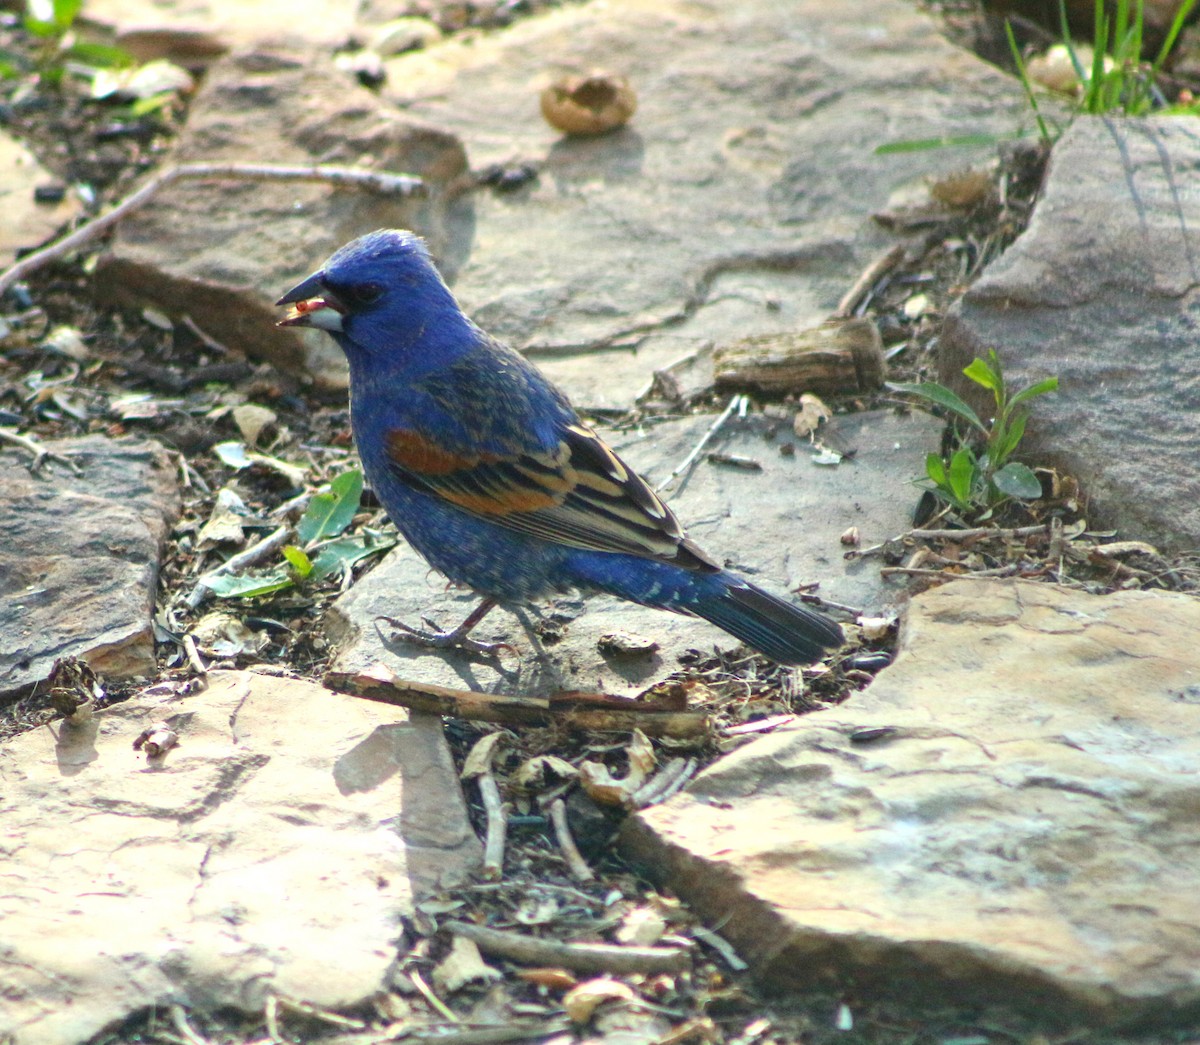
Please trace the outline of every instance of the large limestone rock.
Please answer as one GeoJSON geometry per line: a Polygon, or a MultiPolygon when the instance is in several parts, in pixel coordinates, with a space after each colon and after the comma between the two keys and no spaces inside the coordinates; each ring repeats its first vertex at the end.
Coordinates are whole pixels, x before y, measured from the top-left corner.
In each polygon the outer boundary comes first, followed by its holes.
{"type": "Polygon", "coordinates": [[[1200,118],[1166,117],[1140,120],[1079,118],[1053,148],[1045,189],[1028,229],[951,310],[940,345],[941,379],[969,396],[979,392],[960,373],[973,357],[995,347],[1015,385],[1054,374],[1060,378],[1060,394],[1037,400],[1024,446],[1083,481],[1094,522],[1183,551],[1200,543],[1200,476],[1194,464],[1200,431],[1197,408],[1200,365],[1195,348],[1197,310],[1200,306],[1200,202],[1190,183],[1190,173],[1200,161],[1200,118]]]}
{"type": "Polygon", "coordinates": [[[45,448],[69,457],[80,469],[77,475],[60,462],[48,461],[36,475],[29,473],[27,454],[0,446],[0,586],[0,697],[18,695],[46,678],[57,657],[74,656],[87,660],[96,671],[114,680],[154,674],[155,666],[152,619],[161,544],[179,511],[175,471],[160,445],[132,438],[118,439],[90,436],[46,443],[45,448]]]}
{"type": "Polygon", "coordinates": [[[1200,601],[1181,595],[1135,592],[1096,597],[1030,582],[963,580],[916,597],[905,619],[899,657],[863,694],[737,751],[702,775],[681,795],[628,823],[626,851],[720,925],[769,984],[785,991],[832,988],[863,998],[890,991],[908,1000],[993,1002],[1031,1010],[1045,1020],[1172,1021],[1200,1013],[1200,775],[1200,655],[1194,639],[1200,620],[1200,601]]]}
{"type": "Polygon", "coordinates": [[[453,131],[465,142],[475,169],[494,163],[531,162],[541,170],[537,184],[511,193],[476,192],[471,222],[451,226],[455,289],[480,325],[533,354],[582,403],[624,407],[654,369],[708,342],[724,343],[745,335],[802,329],[823,320],[864,267],[895,241],[869,218],[898,187],[955,166],[992,158],[994,147],[878,156],[874,149],[887,141],[1014,129],[1026,106],[1016,81],[944,40],[930,17],[900,0],[848,7],[818,0],[715,2],[684,0],[610,0],[564,7],[488,37],[451,42],[391,60],[383,92],[410,113],[453,131]],[[624,74],[638,94],[638,111],[623,131],[593,139],[564,139],[540,117],[537,92],[556,74],[596,68],[624,74]]]}
{"type": "Polygon", "coordinates": [[[17,1045],[73,1045],[143,1007],[177,1002],[190,1007],[258,1010],[272,991],[333,1007],[357,1005],[385,989],[414,896],[466,876],[479,855],[438,720],[328,692],[315,684],[246,673],[217,675],[208,691],[186,698],[139,697],[104,710],[80,726],[62,722],[18,736],[4,746],[0,762],[0,919],[5,927],[0,942],[0,1037],[17,1045]],[[144,728],[161,719],[179,733],[180,745],[154,760],[130,746],[144,728]]]}

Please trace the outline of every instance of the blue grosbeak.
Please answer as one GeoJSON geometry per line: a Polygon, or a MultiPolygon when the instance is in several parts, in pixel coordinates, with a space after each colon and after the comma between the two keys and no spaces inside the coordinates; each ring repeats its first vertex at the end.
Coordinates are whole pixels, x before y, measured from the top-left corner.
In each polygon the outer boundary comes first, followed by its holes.
{"type": "Polygon", "coordinates": [[[639,604],[702,617],[785,665],[809,663],[843,640],[839,626],[813,610],[784,601],[724,569],[689,539],[669,507],[580,419],[563,394],[517,352],[483,332],[462,312],[418,237],[402,230],[380,230],[351,242],[276,303],[294,306],[280,323],[328,330],[349,358],[352,430],[367,477],[387,512],[409,543],[438,571],[485,596],[483,603],[455,630],[434,635],[405,630],[433,645],[452,645],[483,653],[496,650],[466,635],[496,603],[526,603],[555,590],[602,591],[639,604]]]}

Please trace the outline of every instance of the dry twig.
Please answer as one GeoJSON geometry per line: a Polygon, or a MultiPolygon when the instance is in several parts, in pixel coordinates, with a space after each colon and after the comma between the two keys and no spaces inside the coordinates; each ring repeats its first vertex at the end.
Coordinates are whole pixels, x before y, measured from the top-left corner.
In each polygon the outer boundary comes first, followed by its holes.
{"type": "Polygon", "coordinates": [[[527,965],[561,967],[583,972],[606,973],[615,975],[672,973],[684,971],[690,963],[688,951],[682,948],[648,947],[632,947],[595,943],[564,943],[462,922],[447,922],[444,929],[477,943],[481,951],[527,965]]]}
{"type": "Polygon", "coordinates": [[[295,539],[294,527],[290,525],[283,525],[258,542],[200,577],[185,601],[190,610],[198,607],[208,594],[207,580],[226,574],[235,573],[249,566],[254,565],[273,554],[290,541],[295,539]]]}
{"type": "Polygon", "coordinates": [[[484,877],[490,880],[496,880],[502,877],[509,807],[502,802],[500,792],[494,776],[490,769],[478,775],[477,783],[486,814],[487,830],[482,872],[484,877]]]}
{"type": "Polygon", "coordinates": [[[568,824],[565,803],[559,797],[549,804],[549,816],[554,829],[556,839],[563,854],[570,872],[577,881],[585,882],[594,880],[595,875],[582,856],[575,843],[568,824]]]}
{"type": "Polygon", "coordinates": [[[107,212],[85,223],[63,238],[23,258],[0,274],[0,296],[15,283],[45,265],[96,239],[127,215],[145,204],[166,187],[179,180],[205,178],[245,180],[322,181],[338,185],[349,185],[384,194],[415,195],[425,191],[425,183],[415,176],[332,166],[291,166],[230,163],[196,163],[182,165],[160,172],[107,212]]]}
{"type": "Polygon", "coordinates": [[[677,478],[688,470],[699,457],[710,440],[728,420],[736,410],[744,411],[749,401],[747,396],[738,393],[732,397],[727,407],[712,423],[689,454],[685,458],[671,473],[668,477],[655,487],[655,492],[660,493],[677,478]]]}
{"type": "Polygon", "coordinates": [[[323,684],[333,690],[429,714],[517,725],[543,726],[553,724],[573,730],[626,731],[636,728],[651,736],[693,737],[707,734],[711,725],[707,713],[696,711],[661,710],[649,705],[626,702],[628,707],[615,706],[614,698],[599,694],[563,693],[550,698],[500,695],[401,680],[383,665],[375,665],[369,670],[357,673],[331,672],[324,675],[323,684]],[[599,703],[586,702],[592,695],[599,703]]]}
{"type": "Polygon", "coordinates": [[[22,448],[33,455],[34,459],[29,466],[30,472],[36,474],[47,459],[55,460],[66,465],[76,475],[81,474],[81,469],[77,463],[70,458],[45,448],[32,437],[21,435],[13,429],[0,427],[0,440],[22,448]]]}

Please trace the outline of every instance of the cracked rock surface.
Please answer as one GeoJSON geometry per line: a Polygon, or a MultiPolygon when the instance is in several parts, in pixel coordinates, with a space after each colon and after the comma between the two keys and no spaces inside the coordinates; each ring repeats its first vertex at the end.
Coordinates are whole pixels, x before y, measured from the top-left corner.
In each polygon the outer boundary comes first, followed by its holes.
{"type": "Polygon", "coordinates": [[[1200,603],[1186,596],[1141,591],[1095,596],[1026,581],[961,580],[916,597],[905,616],[899,656],[861,695],[746,746],[697,778],[685,792],[627,822],[625,850],[711,917],[772,986],[785,991],[825,988],[864,998],[877,992],[995,1002],[1036,1011],[1044,1019],[1080,1017],[1098,1022],[1170,1021],[1200,1011],[1196,898],[1200,885],[1197,764],[1200,760],[1200,603]]]}
{"type": "Polygon", "coordinates": [[[44,448],[69,457],[81,471],[75,475],[61,462],[47,461],[37,475],[29,472],[27,453],[0,446],[0,531],[5,535],[0,545],[0,697],[17,695],[48,676],[56,657],[82,656],[98,672],[113,680],[154,675],[156,668],[151,625],[161,544],[180,509],[175,472],[165,450],[157,443],[133,438],[111,439],[96,435],[44,443],[44,448]]]}
{"type": "Polygon", "coordinates": [[[25,1045],[64,1045],[86,1039],[138,1007],[176,1002],[195,1007],[258,1009],[272,991],[330,1006],[352,1006],[385,989],[413,895],[465,877],[479,855],[438,720],[332,693],[312,683],[239,672],[215,675],[207,692],[163,701],[146,694],[101,711],[79,725],[61,721],[8,742],[0,767],[0,914],[4,927],[0,950],[0,1037],[25,1045]],[[131,745],[148,725],[161,719],[179,734],[180,744],[156,760],[131,745]]]}

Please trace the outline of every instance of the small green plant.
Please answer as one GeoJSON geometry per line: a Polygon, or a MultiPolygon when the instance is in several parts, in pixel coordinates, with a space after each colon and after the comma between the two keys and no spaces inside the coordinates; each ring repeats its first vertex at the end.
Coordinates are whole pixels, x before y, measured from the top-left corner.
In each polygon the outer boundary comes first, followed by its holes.
{"type": "Polygon", "coordinates": [[[360,470],[355,469],[340,474],[329,483],[328,489],[315,493],[296,527],[297,544],[283,547],[284,562],[262,574],[222,575],[205,577],[203,584],[217,596],[246,598],[271,594],[299,585],[314,583],[349,568],[362,559],[392,547],[397,541],[392,537],[342,536],[358,509],[363,488],[363,478],[360,470]]]}
{"type": "Polygon", "coordinates": [[[21,75],[23,63],[26,72],[34,71],[42,81],[54,84],[62,81],[69,62],[77,66],[82,63],[94,68],[119,68],[133,66],[133,59],[124,50],[108,45],[77,40],[73,30],[84,0],[27,0],[21,26],[37,42],[36,68],[30,70],[28,60],[22,63],[0,55],[0,77],[13,77],[21,75]]]}
{"type": "MultiPolygon", "coordinates": [[[[1131,116],[1143,116],[1157,109],[1178,112],[1194,111],[1194,106],[1169,107],[1156,85],[1162,68],[1197,0],[1185,0],[1179,6],[1156,57],[1148,62],[1142,59],[1144,36],[1144,0],[1118,0],[1111,19],[1102,0],[1094,0],[1092,54],[1089,62],[1084,63],[1071,39],[1064,0],[1058,2],[1063,46],[1069,55],[1080,85],[1076,103],[1077,112],[1095,115],[1118,113],[1131,116]]],[[[1006,33],[1019,76],[1043,138],[1049,142],[1051,137],[1039,109],[1025,63],[1010,23],[1006,21],[1006,33]]]]}
{"type": "Polygon", "coordinates": [[[958,511],[965,513],[993,509],[1007,499],[1034,500],[1041,496],[1041,483],[1030,468],[1012,459],[1022,440],[1028,418],[1027,402],[1034,397],[1056,391],[1059,379],[1053,377],[1037,382],[1011,395],[1005,383],[1000,362],[994,350],[989,350],[987,360],[976,358],[963,372],[966,377],[991,392],[995,403],[995,413],[990,425],[985,423],[972,408],[950,389],[938,383],[909,383],[892,385],[895,390],[917,396],[941,407],[968,424],[972,431],[948,458],[931,452],[926,459],[926,472],[935,494],[958,511]]]}

